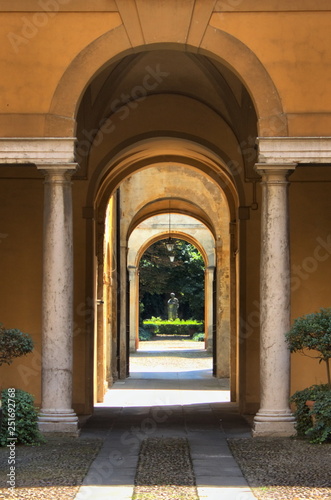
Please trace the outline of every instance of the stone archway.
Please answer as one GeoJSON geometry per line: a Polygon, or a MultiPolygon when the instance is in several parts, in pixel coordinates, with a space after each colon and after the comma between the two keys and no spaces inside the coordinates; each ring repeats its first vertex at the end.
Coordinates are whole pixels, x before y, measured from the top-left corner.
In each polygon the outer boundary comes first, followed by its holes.
{"type": "MultiPolygon", "coordinates": [[[[138,299],[139,293],[139,280],[138,273],[141,258],[147,249],[155,243],[159,241],[166,240],[170,238],[183,240],[193,245],[201,254],[204,262],[205,272],[204,288],[205,332],[205,346],[211,353],[213,350],[213,303],[212,299],[213,295],[213,289],[214,273],[216,265],[215,252],[215,240],[212,234],[205,225],[191,216],[184,214],[179,214],[172,212],[155,215],[145,219],[132,230],[128,240],[128,267],[130,279],[130,352],[134,352],[138,346],[139,336],[139,326],[137,320],[139,316],[139,303],[138,299]],[[171,220],[171,232],[161,227],[170,220],[170,213],[173,213],[171,220]],[[180,227],[181,222],[184,226],[180,227]]],[[[175,200],[171,202],[174,206],[175,200]]]]}
{"type": "MultiPolygon", "coordinates": [[[[103,221],[109,198],[119,186],[119,198],[123,201],[126,192],[131,205],[121,205],[121,212],[126,215],[121,219],[120,252],[117,266],[120,270],[121,292],[121,305],[117,306],[122,312],[117,324],[121,325],[118,337],[120,367],[115,378],[126,378],[128,371],[127,363],[128,343],[126,330],[128,322],[126,318],[129,284],[127,280],[127,241],[135,226],[141,219],[157,213],[168,213],[170,200],[172,211],[194,215],[200,211],[199,217],[212,229],[216,258],[206,257],[207,270],[206,279],[208,294],[208,322],[210,329],[215,328],[216,343],[219,347],[215,355],[215,375],[219,377],[228,377],[231,370],[232,390],[233,399],[236,399],[237,376],[236,357],[237,320],[236,303],[237,292],[235,286],[230,284],[232,274],[232,283],[236,283],[236,265],[237,253],[233,246],[237,242],[229,237],[230,211],[224,195],[223,184],[219,185],[196,167],[170,165],[163,162],[159,164],[155,163],[155,157],[151,157],[152,166],[140,170],[138,161],[136,173],[132,172],[132,159],[125,150],[123,157],[129,168],[128,180],[126,184],[125,169],[120,172],[124,178],[121,192],[121,184],[113,184],[113,191],[110,191],[105,178],[101,178],[98,201],[97,218],[100,223],[96,246],[98,265],[97,276],[104,277],[103,264],[105,258],[103,241],[105,228],[103,221]],[[184,183],[189,193],[200,185],[199,191],[204,201],[199,204],[195,204],[185,199],[184,183]],[[213,286],[215,269],[216,306],[215,311],[216,323],[212,325],[213,305],[213,286]],[[155,198],[160,200],[153,203],[148,203],[155,198]],[[169,170],[173,175],[169,182],[169,170]],[[220,212],[224,213],[223,218],[218,217],[220,212]],[[156,183],[161,186],[157,192],[156,183]],[[139,186],[145,187],[139,193],[139,186]],[[188,173],[183,176],[183,168],[188,173]],[[162,171],[165,177],[159,177],[162,171]],[[135,207],[141,205],[140,211],[135,207]],[[132,198],[137,200],[135,205],[132,198]],[[168,198],[164,197],[166,191],[168,198]],[[150,184],[150,189],[145,188],[150,184]],[[150,181],[154,178],[154,184],[150,181]]],[[[117,173],[109,167],[108,182],[111,187],[117,173]]],[[[134,279],[133,272],[137,267],[137,263],[129,261],[130,280],[134,279]]],[[[143,248],[152,242],[146,241],[140,250],[140,255],[143,248]]],[[[99,290],[103,289],[102,278],[100,278],[99,290]]],[[[142,156],[148,155],[147,148],[142,156]]],[[[184,240],[189,237],[184,233],[184,240]]],[[[232,198],[232,204],[237,202],[232,198]]],[[[132,282],[130,288],[133,292],[132,282]]]]}
{"type": "MultiPolygon", "coordinates": [[[[287,136],[287,122],[277,90],[267,71],[253,52],[239,40],[229,34],[208,26],[199,46],[190,46],[183,44],[167,42],[162,45],[163,39],[158,43],[156,31],[154,43],[139,46],[139,50],[144,51],[148,50],[152,51],[172,47],[176,50],[201,54],[221,61],[239,78],[247,89],[253,101],[258,116],[258,132],[261,137],[287,136]]],[[[60,80],[54,93],[45,128],[46,135],[55,137],[61,135],[74,136],[76,127],[75,119],[79,103],[88,84],[111,61],[117,61],[130,54],[136,53],[137,49],[130,44],[124,26],[120,26],[105,34],[85,48],[70,64],[60,80]]]]}
{"type": "MultiPolygon", "coordinates": [[[[91,173],[86,206],[84,211],[87,221],[87,234],[90,239],[95,228],[92,220],[95,215],[100,228],[104,220],[105,208],[110,197],[122,180],[137,170],[147,168],[152,164],[159,164],[173,162],[198,169],[208,175],[221,185],[228,202],[231,219],[230,229],[233,258],[233,269],[238,258],[238,212],[243,221],[248,218],[250,209],[257,204],[246,205],[247,189],[243,189],[244,175],[235,178],[232,162],[225,161],[226,152],[210,148],[199,134],[195,137],[191,130],[171,130],[167,137],[167,130],[156,127],[149,131],[145,131],[141,136],[132,134],[126,137],[105,153],[94,142],[91,154],[94,169],[91,173]]],[[[248,93],[256,113],[258,131],[265,136],[282,135],[286,136],[287,128],[278,94],[269,76],[255,55],[243,44],[231,36],[208,26],[199,46],[192,49],[184,44],[174,44],[160,40],[164,45],[152,43],[146,45],[140,52],[185,49],[202,57],[220,62],[230,70],[232,77],[236,77],[242,84],[241,89],[248,93]],[[278,119],[282,124],[281,128],[275,123],[278,119]],[[239,56],[233,59],[233,53],[239,56]]],[[[96,75],[106,68],[110,62],[118,60],[135,52],[127,42],[123,28],[118,29],[103,36],[79,54],[63,76],[54,95],[47,125],[47,134],[58,135],[59,128],[73,135],[74,120],[83,91],[96,75]],[[109,41],[117,39],[119,50],[110,55],[105,48],[109,46],[109,41]]],[[[232,153],[236,148],[236,138],[242,161],[246,158],[234,129],[222,118],[219,122],[222,132],[232,132],[228,135],[232,142],[232,153]]],[[[91,275],[87,279],[87,289],[93,291],[95,277],[91,275]]],[[[92,270],[94,256],[93,249],[89,248],[88,265],[92,270]]],[[[281,409],[275,420],[287,419],[287,410],[281,409]]],[[[123,267],[121,282],[126,291],[126,269],[123,267]]],[[[271,179],[267,170],[260,166],[267,182],[271,179]]],[[[124,255],[126,250],[124,245],[120,250],[124,255]]],[[[196,108],[207,109],[200,103],[196,108]]],[[[120,321],[124,324],[124,311],[120,321]]],[[[273,410],[270,410],[272,420],[274,417],[273,410]]],[[[254,135],[256,130],[253,126],[254,135]]]]}

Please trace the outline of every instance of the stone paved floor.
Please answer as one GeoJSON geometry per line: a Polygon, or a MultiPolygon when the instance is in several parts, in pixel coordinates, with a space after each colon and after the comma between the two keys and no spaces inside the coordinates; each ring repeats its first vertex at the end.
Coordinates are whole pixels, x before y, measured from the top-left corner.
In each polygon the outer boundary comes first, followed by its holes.
{"type": "Polygon", "coordinates": [[[235,404],[229,402],[228,380],[217,380],[211,376],[211,357],[201,349],[201,344],[192,342],[162,343],[151,342],[141,344],[141,350],[131,357],[131,376],[125,380],[116,382],[106,396],[104,403],[96,406],[94,416],[88,420],[82,431],[82,436],[95,436],[103,438],[103,447],[91,467],[75,500],[100,500],[111,498],[118,500],[130,500],[132,495],[140,445],[144,438],[153,436],[186,437],[189,441],[199,497],[202,500],[253,500],[254,497],[229,449],[226,438],[230,436],[250,437],[250,429],[246,421],[239,415],[235,404]]]}

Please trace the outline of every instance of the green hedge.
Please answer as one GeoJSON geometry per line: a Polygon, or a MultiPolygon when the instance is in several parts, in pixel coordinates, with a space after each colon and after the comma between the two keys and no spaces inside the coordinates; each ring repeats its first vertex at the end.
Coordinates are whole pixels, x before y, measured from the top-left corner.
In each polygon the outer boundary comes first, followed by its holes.
{"type": "Polygon", "coordinates": [[[296,428],[298,436],[303,437],[307,437],[311,443],[315,443],[319,444],[327,441],[331,441],[331,392],[327,384],[322,384],[320,385],[315,385],[300,391],[298,391],[291,396],[290,401],[295,404],[296,409],[294,414],[296,418],[296,428]],[[315,401],[314,407],[310,410],[305,402],[309,400],[315,401]]]}
{"type": "Polygon", "coordinates": [[[12,441],[18,444],[35,445],[44,442],[45,440],[38,428],[37,420],[38,412],[34,405],[34,397],[30,394],[22,390],[16,389],[6,389],[1,392],[2,412],[2,417],[0,433],[0,446],[6,446],[12,441]]]}
{"type": "Polygon", "coordinates": [[[143,322],[143,329],[145,332],[149,332],[152,336],[155,335],[158,331],[158,326],[152,323],[147,323],[143,322]]]}
{"type": "Polygon", "coordinates": [[[158,318],[153,318],[151,319],[143,321],[143,328],[153,334],[168,335],[188,335],[192,336],[196,333],[201,332],[204,328],[204,323],[194,320],[186,320],[186,321],[177,319],[173,321],[166,320],[162,320],[158,318]]]}
{"type": "Polygon", "coordinates": [[[140,327],[139,330],[139,340],[142,341],[148,341],[152,339],[153,335],[152,333],[144,328],[140,327]]]}
{"type": "Polygon", "coordinates": [[[203,342],[205,339],[205,334],[202,332],[198,333],[195,333],[193,336],[193,340],[199,342],[203,342]]]}

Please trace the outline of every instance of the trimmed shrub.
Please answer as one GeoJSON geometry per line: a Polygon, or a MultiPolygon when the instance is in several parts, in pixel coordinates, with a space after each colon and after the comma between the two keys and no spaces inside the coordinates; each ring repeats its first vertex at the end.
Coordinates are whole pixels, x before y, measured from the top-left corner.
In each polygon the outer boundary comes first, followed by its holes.
{"type": "Polygon", "coordinates": [[[37,418],[38,412],[34,405],[34,397],[30,394],[22,390],[16,389],[6,389],[1,392],[2,400],[2,417],[0,433],[0,446],[7,446],[12,440],[17,444],[35,445],[46,441],[40,432],[37,425],[37,418]]]}
{"type": "Polygon", "coordinates": [[[152,336],[156,334],[158,331],[158,326],[153,324],[145,324],[143,321],[143,325],[142,329],[145,331],[149,332],[152,336]]]}
{"type": "Polygon", "coordinates": [[[144,330],[149,332],[153,335],[156,335],[154,334],[158,333],[159,325],[163,321],[161,318],[157,317],[152,317],[151,319],[145,320],[143,322],[143,328],[144,330]]]}
{"type": "Polygon", "coordinates": [[[298,391],[291,396],[290,401],[295,404],[296,409],[294,414],[296,418],[296,428],[298,436],[308,438],[311,443],[321,443],[331,440],[331,392],[328,387],[328,384],[322,384],[320,385],[314,385],[308,388],[298,391]],[[313,408],[309,408],[305,403],[310,400],[315,402],[313,408]]]}
{"type": "Polygon", "coordinates": [[[286,334],[286,340],[292,353],[296,352],[300,352],[306,356],[306,349],[314,352],[313,357],[316,357],[320,362],[324,361],[329,388],[331,392],[331,372],[330,368],[331,348],[331,308],[321,308],[319,312],[312,313],[295,319],[291,328],[286,334]]]}
{"type": "Polygon", "coordinates": [[[158,318],[153,318],[148,320],[144,320],[143,325],[144,329],[147,329],[155,334],[166,335],[187,335],[192,336],[196,333],[200,332],[203,328],[203,322],[199,322],[194,320],[188,320],[186,321],[178,319],[172,321],[170,320],[162,320],[158,318]]]}
{"type": "Polygon", "coordinates": [[[331,391],[330,390],[319,394],[315,401],[314,405],[310,412],[315,421],[314,422],[312,427],[308,429],[307,434],[311,443],[315,443],[319,444],[327,441],[331,441],[331,391]]]}
{"type": "Polygon", "coordinates": [[[17,329],[5,329],[0,323],[0,366],[4,363],[11,364],[14,358],[19,357],[25,355],[29,353],[33,350],[34,346],[33,340],[29,334],[23,333],[17,329]]]}
{"type": "Polygon", "coordinates": [[[201,333],[202,332],[198,333],[197,333],[193,335],[193,341],[196,341],[201,342],[205,340],[205,336],[203,332],[201,333]]]}
{"type": "Polygon", "coordinates": [[[153,334],[149,331],[141,327],[139,329],[139,340],[142,341],[146,341],[151,340],[151,339],[153,336],[153,334]]]}

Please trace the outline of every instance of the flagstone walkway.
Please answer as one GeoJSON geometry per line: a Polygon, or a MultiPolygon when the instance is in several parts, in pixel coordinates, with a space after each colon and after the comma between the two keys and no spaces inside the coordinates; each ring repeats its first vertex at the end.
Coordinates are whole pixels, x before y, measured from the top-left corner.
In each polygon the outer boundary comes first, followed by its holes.
{"type": "Polygon", "coordinates": [[[82,431],[82,437],[100,437],[103,441],[103,447],[93,463],[77,495],[75,500],[104,500],[112,497],[118,500],[131,500],[140,447],[143,440],[150,437],[184,437],[189,441],[198,494],[200,500],[251,500],[255,499],[248,485],[231,453],[226,440],[232,436],[250,437],[250,428],[246,421],[239,415],[235,404],[229,402],[228,379],[217,380],[212,376],[210,355],[201,349],[201,343],[182,341],[166,343],[154,342],[140,343],[140,349],[131,357],[130,364],[131,373],[128,379],[116,382],[106,396],[104,403],[97,405],[94,415],[87,422],[82,431]]]}

